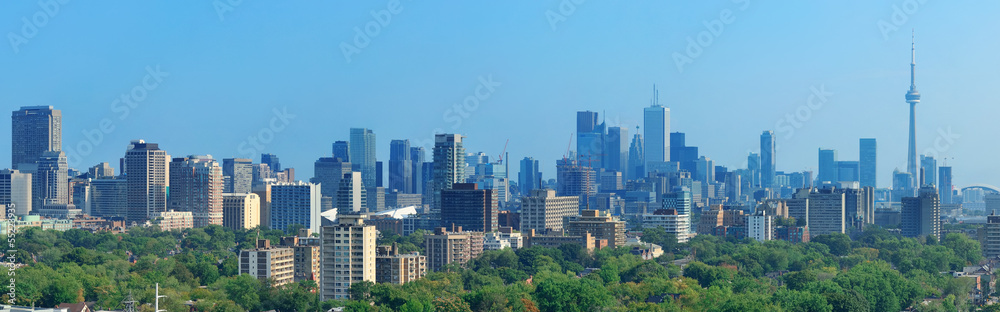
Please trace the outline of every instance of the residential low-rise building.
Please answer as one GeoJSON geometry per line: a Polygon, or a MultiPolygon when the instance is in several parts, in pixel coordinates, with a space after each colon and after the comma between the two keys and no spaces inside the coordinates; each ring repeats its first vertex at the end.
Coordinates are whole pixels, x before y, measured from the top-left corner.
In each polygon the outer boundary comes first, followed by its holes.
{"type": "Polygon", "coordinates": [[[240,274],[247,274],[262,279],[272,279],[273,286],[279,286],[294,282],[294,250],[291,248],[281,248],[271,247],[269,240],[258,240],[255,249],[241,251],[239,261],[240,274]]]}

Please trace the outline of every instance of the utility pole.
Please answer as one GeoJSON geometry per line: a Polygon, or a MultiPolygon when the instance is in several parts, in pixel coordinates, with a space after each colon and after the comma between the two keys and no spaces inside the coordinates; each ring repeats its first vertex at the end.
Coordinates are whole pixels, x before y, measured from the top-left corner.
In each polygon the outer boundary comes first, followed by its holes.
{"type": "Polygon", "coordinates": [[[159,285],[157,282],[156,284],[155,300],[154,305],[154,312],[167,312],[167,310],[163,310],[159,309],[159,299],[161,298],[165,298],[168,296],[163,296],[159,295],[159,285]]]}

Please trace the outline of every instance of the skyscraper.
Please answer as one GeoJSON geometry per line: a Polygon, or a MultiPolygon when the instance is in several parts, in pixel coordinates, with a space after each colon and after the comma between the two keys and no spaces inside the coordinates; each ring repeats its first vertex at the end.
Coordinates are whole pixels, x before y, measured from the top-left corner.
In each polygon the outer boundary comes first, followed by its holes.
{"type": "Polygon", "coordinates": [[[280,161],[276,155],[272,154],[263,153],[261,156],[261,164],[267,164],[271,170],[272,174],[277,172],[282,171],[280,161]]]}
{"type": "Polygon", "coordinates": [[[530,157],[526,157],[520,161],[519,181],[520,193],[522,196],[526,196],[531,193],[532,190],[541,188],[541,174],[538,161],[530,157]]]}
{"type": "Polygon", "coordinates": [[[836,182],[858,182],[860,177],[860,167],[858,161],[836,161],[836,182]]]}
{"type": "Polygon", "coordinates": [[[390,143],[390,155],[389,166],[388,189],[404,193],[415,193],[413,186],[412,167],[411,150],[409,140],[392,140],[390,143]]]}
{"type": "Polygon", "coordinates": [[[654,88],[654,96],[652,105],[644,109],[644,155],[645,163],[670,161],[670,144],[669,140],[670,126],[669,109],[660,105],[658,101],[658,93],[654,88]]]}
{"type": "Polygon", "coordinates": [[[748,175],[746,181],[743,183],[749,183],[751,188],[755,188],[760,187],[760,175],[761,161],[760,154],[756,153],[749,153],[747,160],[747,169],[748,175]]]}
{"type": "Polygon", "coordinates": [[[340,158],[345,162],[350,162],[350,144],[346,141],[337,141],[332,144],[332,149],[333,157],[340,158]]]}
{"type": "Polygon", "coordinates": [[[629,137],[627,128],[621,127],[608,127],[605,139],[604,155],[603,159],[604,163],[603,168],[607,170],[621,172],[623,177],[628,177],[629,146],[628,141],[629,137]]]}
{"type": "Polygon", "coordinates": [[[465,176],[465,150],[462,142],[463,136],[456,134],[435,134],[435,144],[433,152],[433,185],[432,196],[433,196],[431,209],[440,212],[441,206],[441,191],[452,188],[453,184],[464,182],[465,176]]]}
{"type": "Polygon", "coordinates": [[[908,237],[934,236],[940,239],[940,232],[941,228],[940,217],[940,204],[937,191],[934,187],[920,187],[918,197],[905,197],[901,199],[902,206],[900,220],[900,230],[902,235],[908,237]]]}
{"type": "Polygon", "coordinates": [[[583,111],[577,113],[577,156],[579,161],[590,164],[590,166],[602,166],[604,155],[603,147],[604,149],[605,125],[602,123],[598,123],[598,116],[597,112],[583,111]]]}
{"type": "Polygon", "coordinates": [[[766,188],[774,188],[774,181],[776,172],[775,165],[776,158],[775,154],[776,150],[775,143],[775,139],[773,131],[764,131],[760,137],[761,172],[761,187],[766,188]]]}
{"type": "Polygon", "coordinates": [[[32,208],[32,173],[22,173],[15,169],[4,169],[0,171],[0,203],[5,211],[10,204],[14,204],[15,215],[21,216],[29,214],[32,208]]]}
{"type": "Polygon", "coordinates": [[[953,188],[952,179],[952,171],[950,166],[940,166],[938,169],[938,179],[939,199],[941,204],[951,204],[955,203],[952,197],[953,188]]]}
{"type": "Polygon", "coordinates": [[[70,203],[69,199],[68,166],[65,153],[61,151],[46,151],[41,154],[34,165],[29,167],[35,168],[32,175],[32,198],[33,210],[39,210],[49,206],[66,205],[70,203]]]}
{"type": "Polygon", "coordinates": [[[497,192],[493,189],[479,189],[475,183],[455,183],[451,189],[443,190],[441,194],[441,213],[442,227],[459,226],[469,231],[490,232],[498,230],[497,219],[498,209],[497,192]]]}
{"type": "Polygon", "coordinates": [[[424,184],[424,179],[422,165],[425,161],[425,151],[423,147],[410,147],[410,157],[411,163],[410,167],[411,171],[411,185],[413,194],[423,194],[424,184]]]}
{"type": "MultiPolygon", "coordinates": [[[[911,41],[911,83],[909,91],[905,95],[906,101],[910,106],[909,133],[909,137],[907,163],[907,172],[910,173],[911,177],[917,177],[920,175],[917,171],[917,159],[915,137],[915,105],[920,102],[920,94],[917,90],[915,84],[915,42],[911,41]]],[[[910,186],[914,188],[917,181],[910,181],[915,184],[910,186]]]]}
{"type": "Polygon", "coordinates": [[[280,182],[271,185],[270,215],[266,217],[270,219],[270,229],[286,231],[291,225],[301,225],[312,230],[316,230],[320,228],[321,185],[309,183],[301,182],[287,183],[280,182]]]}
{"type": "Polygon", "coordinates": [[[336,203],[341,181],[345,174],[351,173],[351,163],[344,161],[338,157],[320,157],[314,164],[314,177],[309,181],[312,183],[321,184],[321,195],[325,197],[330,197],[333,202],[336,203]]]}
{"type": "Polygon", "coordinates": [[[160,149],[156,143],[146,143],[142,140],[138,140],[131,143],[131,148],[126,152],[125,159],[127,186],[126,198],[127,204],[126,222],[130,225],[134,222],[143,223],[152,215],[166,211],[167,203],[167,190],[169,178],[169,172],[167,168],[170,157],[165,151],[160,149]]]}
{"type": "Polygon", "coordinates": [[[834,183],[838,181],[836,164],[837,158],[836,150],[830,149],[819,149],[818,155],[819,155],[818,167],[819,171],[817,179],[819,183],[827,182],[834,183]]]}
{"type": "Polygon", "coordinates": [[[639,129],[637,125],[637,132],[633,137],[629,150],[628,179],[640,179],[645,177],[645,159],[644,141],[641,134],[637,133],[639,129]]]}
{"type": "Polygon", "coordinates": [[[350,161],[359,167],[365,187],[376,187],[376,137],[372,130],[363,128],[352,128],[350,131],[350,161]]]}
{"type": "Polygon", "coordinates": [[[227,158],[223,160],[222,170],[225,182],[224,189],[224,193],[250,193],[252,189],[253,165],[252,160],[243,158],[227,158]]]}
{"type": "Polygon", "coordinates": [[[872,138],[862,138],[859,143],[860,143],[859,155],[860,183],[862,187],[870,186],[873,187],[877,187],[876,183],[877,181],[877,146],[876,139],[872,138]]]}
{"type": "MultiPolygon", "coordinates": [[[[362,179],[360,172],[349,172],[344,174],[340,181],[340,185],[337,186],[338,192],[336,199],[336,206],[338,209],[338,213],[361,213],[369,211],[368,198],[376,194],[369,194],[362,184],[362,179]]],[[[335,187],[331,185],[330,188],[335,187]]]]}
{"type": "Polygon", "coordinates": [[[920,155],[920,170],[921,174],[918,175],[918,179],[917,183],[922,187],[936,184],[937,162],[933,156],[920,155]]]}
{"type": "Polygon", "coordinates": [[[177,211],[188,211],[192,212],[194,227],[204,227],[210,225],[223,225],[223,182],[222,169],[211,156],[193,156],[174,158],[170,164],[169,169],[170,192],[168,208],[177,211]]]}
{"type": "Polygon", "coordinates": [[[62,151],[62,133],[61,110],[56,110],[51,106],[28,106],[12,112],[12,143],[11,148],[13,169],[19,169],[19,164],[25,163],[30,164],[35,163],[42,154],[47,151],[62,151]]]}
{"type": "Polygon", "coordinates": [[[338,224],[331,226],[324,226],[321,231],[322,243],[320,295],[320,300],[340,299],[345,300],[350,298],[350,289],[352,284],[365,281],[372,282],[376,281],[376,270],[375,266],[376,254],[376,241],[378,233],[374,225],[365,223],[366,217],[361,215],[343,215],[338,218],[338,224]]]}

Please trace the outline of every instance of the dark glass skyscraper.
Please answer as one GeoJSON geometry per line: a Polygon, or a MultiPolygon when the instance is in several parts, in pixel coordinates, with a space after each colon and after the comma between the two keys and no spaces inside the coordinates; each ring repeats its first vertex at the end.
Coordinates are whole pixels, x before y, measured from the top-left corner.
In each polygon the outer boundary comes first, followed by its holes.
{"type": "Polygon", "coordinates": [[[389,166],[388,189],[404,193],[414,193],[413,187],[412,166],[411,152],[409,140],[392,140],[390,143],[390,155],[389,166]]]}
{"type": "Polygon", "coordinates": [[[836,150],[830,149],[819,149],[818,156],[818,174],[817,179],[819,183],[828,182],[833,183],[838,181],[836,164],[837,158],[836,150]]]}
{"type": "Polygon", "coordinates": [[[627,129],[622,127],[609,127],[605,138],[604,155],[603,159],[604,163],[603,167],[607,170],[621,172],[623,177],[628,177],[628,152],[629,147],[628,142],[629,137],[627,129]]]}
{"type": "Polygon", "coordinates": [[[344,162],[350,162],[350,144],[346,141],[337,141],[332,144],[332,149],[333,157],[340,158],[344,162]]]}
{"type": "Polygon", "coordinates": [[[876,139],[872,138],[862,138],[859,142],[860,146],[859,151],[860,183],[862,187],[868,186],[877,187],[877,146],[876,139]]]}
{"type": "Polygon", "coordinates": [[[271,170],[272,174],[277,172],[282,171],[280,161],[276,155],[272,154],[261,154],[261,164],[267,164],[271,170]]]}
{"type": "Polygon", "coordinates": [[[34,164],[45,151],[62,151],[62,135],[61,110],[56,110],[51,106],[28,106],[12,112],[12,139],[11,143],[12,163],[12,168],[17,169],[20,163],[34,164]]]}
{"type": "Polygon", "coordinates": [[[937,163],[934,157],[932,156],[921,155],[920,160],[920,175],[918,175],[918,180],[917,182],[921,187],[936,184],[937,163]]]}
{"type": "Polygon", "coordinates": [[[376,187],[377,178],[376,165],[376,137],[372,130],[363,128],[350,128],[350,145],[349,149],[350,155],[350,162],[358,167],[361,173],[364,187],[368,187],[372,188],[376,187]]]}
{"type": "Polygon", "coordinates": [[[541,174],[538,161],[530,157],[526,157],[520,161],[519,182],[518,180],[521,196],[529,196],[532,190],[541,188],[541,174]]]}
{"type": "Polygon", "coordinates": [[[773,188],[776,171],[775,166],[776,157],[775,154],[775,139],[773,131],[764,131],[760,137],[760,150],[761,164],[760,162],[761,187],[766,188],[773,188]]]}
{"type": "Polygon", "coordinates": [[[605,155],[604,149],[605,131],[605,125],[602,123],[598,123],[598,116],[597,112],[583,111],[577,113],[577,156],[579,161],[590,164],[590,166],[599,167],[603,164],[602,160],[605,155]]]}
{"type": "Polygon", "coordinates": [[[423,147],[410,147],[411,172],[412,186],[412,194],[422,194],[423,192],[425,179],[423,173],[422,166],[425,161],[425,151],[423,147]]]}
{"type": "Polygon", "coordinates": [[[953,198],[952,169],[950,166],[942,166],[938,168],[938,185],[940,202],[943,204],[952,204],[956,202],[953,198]]]}

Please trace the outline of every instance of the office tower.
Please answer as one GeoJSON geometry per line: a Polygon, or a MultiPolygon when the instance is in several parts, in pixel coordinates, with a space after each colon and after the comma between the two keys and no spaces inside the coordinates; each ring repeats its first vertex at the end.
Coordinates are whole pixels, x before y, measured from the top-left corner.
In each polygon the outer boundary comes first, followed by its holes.
{"type": "Polygon", "coordinates": [[[523,197],[531,194],[533,190],[541,188],[541,180],[542,178],[538,161],[530,157],[526,157],[520,161],[519,181],[520,193],[523,197]]]}
{"type": "Polygon", "coordinates": [[[859,181],[860,175],[860,166],[858,161],[835,161],[836,171],[836,182],[849,182],[853,181],[855,182],[859,181]]]}
{"type": "Polygon", "coordinates": [[[433,235],[424,235],[428,267],[431,270],[438,270],[443,266],[452,263],[463,264],[470,260],[479,256],[483,253],[484,247],[484,234],[480,232],[463,231],[461,227],[456,226],[449,232],[444,227],[436,228],[433,235]]]}
{"type": "Polygon", "coordinates": [[[223,225],[223,187],[222,169],[211,156],[193,156],[174,158],[169,167],[169,178],[170,192],[168,208],[177,211],[191,211],[194,219],[194,227],[204,227],[210,225],[223,225]]]}
{"type": "Polygon", "coordinates": [[[736,172],[728,172],[726,176],[725,184],[725,188],[726,192],[727,202],[736,202],[741,200],[742,194],[741,189],[742,183],[741,176],[736,172]]]}
{"type": "Polygon", "coordinates": [[[938,168],[938,176],[939,198],[941,204],[953,204],[956,202],[953,198],[952,171],[950,166],[942,166],[938,168]]]}
{"type": "Polygon", "coordinates": [[[707,157],[702,156],[697,160],[695,162],[696,166],[694,174],[694,179],[706,184],[713,182],[715,174],[714,172],[715,168],[714,161],[707,157]]]}
{"type": "Polygon", "coordinates": [[[684,215],[688,215],[692,214],[693,202],[692,203],[693,198],[692,193],[688,187],[675,187],[673,191],[662,195],[662,209],[673,209],[679,214],[684,215]]]}
{"type": "MultiPolygon", "coordinates": [[[[836,191],[835,187],[829,187],[816,190],[808,194],[807,224],[810,229],[810,233],[812,237],[823,234],[838,233],[846,233],[845,214],[845,197],[844,193],[836,191]]],[[[791,215],[792,207],[790,204],[789,212],[791,215]]]]}
{"type": "Polygon", "coordinates": [[[21,172],[15,169],[4,169],[0,171],[0,203],[4,208],[6,217],[8,213],[8,206],[14,204],[15,215],[21,216],[28,215],[32,209],[32,174],[21,172]]]}
{"type": "Polygon", "coordinates": [[[335,141],[332,145],[332,153],[333,157],[337,158],[341,158],[345,162],[350,162],[350,144],[346,141],[335,141]]]}
{"type": "MultiPolygon", "coordinates": [[[[917,161],[915,133],[915,105],[920,102],[920,94],[917,90],[915,84],[915,43],[911,41],[911,84],[909,89],[905,96],[906,101],[910,107],[908,152],[907,161],[907,171],[911,177],[918,177],[917,166],[917,161]]],[[[909,187],[915,188],[917,181],[911,181],[912,185],[909,187]]]]}
{"type": "Polygon", "coordinates": [[[579,196],[581,205],[587,205],[589,198],[597,194],[598,187],[597,178],[594,170],[589,167],[579,165],[576,161],[569,159],[562,159],[557,161],[557,195],[562,196],[579,196]]]}
{"type": "Polygon", "coordinates": [[[222,202],[223,211],[223,226],[235,230],[252,229],[260,225],[260,198],[257,194],[251,193],[222,193],[223,203],[222,202]]]}
{"type": "Polygon", "coordinates": [[[399,254],[398,248],[395,243],[390,246],[381,246],[377,247],[375,264],[376,268],[376,283],[404,284],[416,280],[425,276],[427,272],[427,263],[426,256],[421,255],[416,251],[406,254],[399,254]]]}
{"type": "Polygon", "coordinates": [[[265,239],[258,239],[256,248],[248,250],[241,250],[239,260],[240,274],[246,274],[261,279],[270,279],[272,286],[276,287],[294,282],[294,252],[292,248],[271,247],[270,242],[265,239]]]}
{"type": "Polygon", "coordinates": [[[818,153],[819,157],[818,167],[819,171],[817,178],[820,184],[824,182],[834,183],[838,181],[836,164],[837,158],[836,150],[830,149],[819,149],[818,153]]]}
{"type": "Polygon", "coordinates": [[[625,221],[622,221],[615,217],[597,210],[590,210],[584,209],[579,216],[573,216],[566,218],[564,225],[567,236],[584,236],[588,233],[599,239],[606,239],[609,247],[614,248],[624,246],[625,242],[625,221]]]}
{"type": "Polygon", "coordinates": [[[359,167],[365,187],[376,187],[376,137],[372,130],[363,128],[350,128],[350,145],[349,149],[351,162],[359,167]]]}
{"type": "Polygon", "coordinates": [[[670,149],[669,139],[670,127],[669,108],[664,107],[659,104],[657,91],[654,86],[654,96],[652,105],[644,109],[644,159],[648,169],[648,163],[671,161],[669,153],[670,149]]]}
{"type": "Polygon", "coordinates": [[[860,138],[859,160],[860,182],[861,186],[864,187],[868,186],[877,187],[877,146],[876,139],[872,138],[860,138]]]}
{"type": "Polygon", "coordinates": [[[323,227],[321,233],[322,239],[320,285],[321,300],[337,299],[341,300],[349,298],[351,285],[365,281],[376,282],[376,240],[378,233],[374,225],[366,224],[366,217],[362,215],[339,215],[337,224],[323,227]]]}
{"type": "Polygon", "coordinates": [[[435,134],[435,144],[433,152],[433,163],[432,210],[440,211],[441,207],[441,191],[447,189],[451,188],[453,184],[464,182],[465,176],[465,151],[462,141],[463,137],[458,134],[435,134]]]}
{"type": "Polygon", "coordinates": [[[915,184],[913,181],[913,176],[908,172],[900,172],[897,168],[893,173],[892,201],[901,201],[902,198],[915,196],[915,189],[911,186],[915,184]]]}
{"type": "Polygon", "coordinates": [[[936,181],[937,163],[933,156],[920,155],[920,175],[918,175],[918,181],[916,181],[921,187],[935,185],[936,181]]]}
{"type": "MultiPolygon", "coordinates": [[[[336,197],[336,208],[338,208],[338,213],[358,213],[369,212],[368,201],[369,196],[374,195],[367,192],[367,188],[363,187],[363,178],[360,172],[348,172],[343,175],[337,188],[338,192],[336,197]]],[[[330,187],[334,187],[332,184],[330,187]]]]}
{"type": "Polygon", "coordinates": [[[901,200],[902,205],[900,219],[900,231],[903,236],[910,237],[934,236],[939,239],[941,238],[940,233],[941,229],[940,216],[940,204],[936,188],[932,187],[921,187],[918,192],[918,196],[914,197],[905,197],[901,200]]]}
{"type": "Polygon", "coordinates": [[[32,174],[32,198],[33,210],[40,210],[47,207],[56,208],[59,206],[64,206],[58,208],[66,208],[65,205],[69,204],[68,175],[68,166],[65,153],[61,151],[45,151],[40,156],[35,164],[31,165],[24,165],[21,167],[34,167],[32,174]]]}
{"type": "Polygon", "coordinates": [[[603,159],[604,163],[603,168],[610,171],[616,171],[621,172],[623,177],[628,177],[628,148],[629,150],[628,141],[629,137],[627,128],[621,127],[608,127],[606,137],[605,135],[604,157],[603,159]]]}
{"type": "Polygon", "coordinates": [[[408,140],[392,140],[390,143],[390,155],[389,166],[388,189],[405,193],[415,193],[413,186],[411,148],[408,140]]]}
{"type": "Polygon", "coordinates": [[[276,183],[270,185],[270,229],[286,231],[293,225],[300,225],[312,230],[319,229],[320,223],[321,185],[309,183],[299,181],[290,183],[276,183]]]}
{"type": "Polygon", "coordinates": [[[411,172],[411,182],[412,194],[423,194],[424,182],[423,184],[424,179],[423,174],[422,165],[425,161],[425,152],[423,147],[410,147],[410,158],[411,162],[410,166],[411,172]]]}
{"type": "Polygon", "coordinates": [[[761,169],[760,173],[761,177],[761,188],[775,188],[774,182],[776,169],[776,152],[775,139],[773,131],[764,131],[760,137],[760,145],[761,169]]]}
{"type": "Polygon", "coordinates": [[[605,127],[604,123],[598,123],[598,114],[595,112],[585,111],[583,112],[577,112],[577,154],[578,160],[582,163],[586,163],[591,167],[599,167],[603,165],[604,151],[605,127]]]}
{"type": "Polygon", "coordinates": [[[260,163],[268,165],[272,172],[278,172],[282,170],[280,162],[278,157],[274,154],[262,153],[261,156],[261,161],[260,163]]]}
{"type": "Polygon", "coordinates": [[[252,189],[253,173],[253,165],[252,160],[243,158],[225,158],[223,162],[222,170],[225,181],[224,192],[229,193],[250,193],[252,189]]]}
{"type": "Polygon", "coordinates": [[[996,215],[995,212],[991,212],[987,217],[987,222],[983,227],[985,234],[985,240],[982,245],[983,256],[986,258],[994,258],[1000,255],[1000,215],[996,215]]]}
{"type": "Polygon", "coordinates": [[[320,157],[314,164],[314,177],[309,181],[312,183],[320,184],[322,196],[326,197],[330,197],[333,202],[337,203],[341,182],[345,174],[351,173],[351,163],[344,161],[337,157],[320,157]]]}
{"type": "Polygon", "coordinates": [[[682,150],[686,145],[686,137],[685,133],[679,132],[671,132],[670,135],[670,159],[674,161],[678,161],[681,157],[682,150]]]}
{"type": "Polygon", "coordinates": [[[42,154],[47,151],[62,151],[62,127],[61,110],[57,110],[50,106],[26,106],[12,112],[12,143],[11,148],[13,169],[19,169],[19,165],[23,163],[30,164],[35,163],[42,154]]]}
{"type": "Polygon", "coordinates": [[[383,167],[383,162],[381,161],[376,161],[376,180],[375,187],[383,187],[383,178],[384,174],[383,167]]]}
{"type": "MultiPolygon", "coordinates": [[[[697,163],[699,157],[698,148],[694,146],[686,146],[686,137],[685,133],[678,132],[670,133],[670,161],[675,163],[679,166],[680,170],[684,170],[696,175],[698,170],[697,163]]],[[[647,171],[653,171],[651,169],[647,171]]]]}
{"type": "Polygon", "coordinates": [[[127,206],[126,222],[129,226],[134,223],[144,223],[151,215],[166,211],[167,203],[167,192],[169,180],[169,172],[167,168],[170,157],[165,151],[160,149],[156,143],[146,143],[140,139],[132,143],[124,158],[127,184],[127,190],[126,194],[127,206]]]}
{"type": "MultiPolygon", "coordinates": [[[[643,138],[641,134],[636,133],[633,137],[629,150],[628,170],[628,179],[633,180],[641,179],[646,176],[645,167],[645,160],[644,155],[645,155],[643,138]]],[[[637,131],[638,133],[638,126],[637,131]]]]}
{"type": "Polygon", "coordinates": [[[252,164],[251,169],[251,188],[253,189],[259,186],[267,183],[276,181],[273,177],[272,171],[269,165],[261,163],[263,164],[252,164]]]}
{"type": "Polygon", "coordinates": [[[127,200],[127,193],[128,187],[127,180],[124,178],[111,177],[102,179],[94,179],[90,181],[90,191],[91,215],[96,217],[109,218],[126,218],[128,209],[127,200]]]}
{"type": "Polygon", "coordinates": [[[89,168],[88,171],[90,177],[96,179],[113,177],[115,176],[113,168],[107,162],[103,162],[99,164],[89,168]]]}
{"type": "Polygon", "coordinates": [[[491,232],[498,230],[497,220],[498,208],[496,189],[479,189],[475,183],[455,183],[453,187],[442,191],[441,200],[441,213],[442,227],[460,226],[468,231],[491,232]]]}
{"type": "Polygon", "coordinates": [[[761,242],[774,239],[774,215],[767,215],[763,210],[752,215],[747,216],[747,236],[761,242]]]}
{"type": "Polygon", "coordinates": [[[546,233],[549,231],[561,231],[563,228],[563,218],[573,216],[579,214],[579,198],[576,196],[556,196],[556,191],[549,189],[534,189],[522,198],[522,205],[520,217],[520,227],[521,231],[534,230],[539,233],[546,233]]]}

